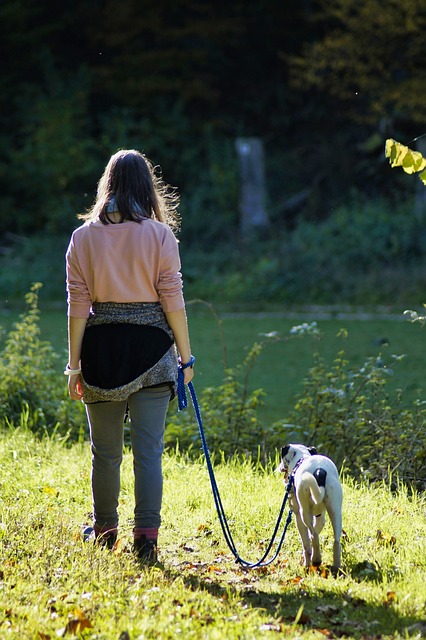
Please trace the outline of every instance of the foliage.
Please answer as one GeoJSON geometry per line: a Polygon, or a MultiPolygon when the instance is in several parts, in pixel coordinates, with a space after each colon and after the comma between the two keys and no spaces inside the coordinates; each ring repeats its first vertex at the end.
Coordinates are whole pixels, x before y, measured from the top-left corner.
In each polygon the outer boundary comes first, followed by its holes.
{"type": "Polygon", "coordinates": [[[81,435],[82,409],[77,402],[71,403],[66,392],[66,385],[58,376],[56,364],[58,357],[49,342],[40,340],[38,297],[41,284],[36,282],[26,296],[27,311],[21,315],[19,320],[8,334],[4,347],[0,355],[0,396],[2,400],[0,407],[0,419],[2,423],[17,427],[21,424],[34,431],[67,434],[72,427],[77,427],[75,436],[81,435]]]}
{"type": "Polygon", "coordinates": [[[380,121],[393,122],[398,121],[425,123],[425,114],[422,99],[426,86],[426,76],[423,69],[423,35],[426,24],[426,16],[424,4],[418,0],[362,0],[358,2],[348,2],[344,0],[319,0],[319,10],[311,13],[315,36],[311,41],[305,42],[301,54],[292,58],[292,70],[293,84],[298,88],[317,89],[321,92],[342,100],[347,113],[353,119],[376,123],[380,121]]]}
{"type": "MultiPolygon", "coordinates": [[[[21,429],[0,433],[0,464],[2,471],[2,516],[0,528],[1,580],[0,602],[2,635],[13,640],[65,637],[115,639],[160,637],[164,640],[180,637],[205,640],[292,637],[308,640],[321,637],[401,639],[407,637],[407,628],[423,622],[426,596],[424,577],[425,499],[421,494],[410,496],[402,485],[393,493],[385,483],[375,487],[343,478],[344,500],[343,574],[336,580],[328,574],[327,566],[305,573],[300,565],[300,541],[293,520],[277,561],[268,568],[249,572],[237,566],[225,544],[215,512],[205,463],[172,453],[164,457],[165,493],[159,543],[160,566],[149,569],[142,567],[131,552],[133,504],[133,472],[131,452],[126,451],[123,459],[119,543],[113,553],[83,542],[78,532],[90,512],[90,448],[77,443],[67,447],[53,438],[36,438],[29,432],[21,429]]],[[[241,459],[215,465],[216,476],[235,541],[243,557],[256,560],[270,538],[282,500],[283,483],[271,467],[265,472],[241,459]]],[[[332,556],[332,534],[327,524],[322,535],[325,564],[332,556]]]]}
{"type": "MultiPolygon", "coordinates": [[[[322,337],[316,323],[304,323],[294,327],[283,338],[276,332],[265,333],[248,351],[242,362],[232,368],[227,361],[227,346],[221,333],[224,356],[224,377],[222,383],[205,388],[198,396],[209,447],[228,456],[235,452],[247,454],[267,465],[268,457],[286,440],[292,439],[315,445],[333,458],[339,466],[345,465],[351,475],[377,481],[388,477],[401,478],[412,486],[424,488],[426,480],[425,404],[419,400],[408,406],[401,390],[392,399],[387,391],[393,369],[401,360],[403,356],[369,356],[361,366],[351,365],[341,349],[331,366],[316,352],[314,366],[310,368],[293,411],[276,423],[265,423],[258,417],[265,393],[261,388],[252,389],[251,378],[255,364],[265,348],[273,348],[276,344],[309,336],[322,337]]],[[[57,356],[49,342],[40,340],[38,300],[40,285],[35,284],[26,298],[28,309],[9,333],[0,356],[0,392],[2,399],[0,418],[3,425],[21,426],[40,433],[58,433],[72,439],[83,439],[86,423],[82,404],[69,399],[63,377],[58,375],[57,356]]],[[[172,405],[166,431],[167,447],[193,450],[199,437],[192,410],[177,413],[172,405]]]]}
{"type": "Polygon", "coordinates": [[[0,175],[1,192],[0,231],[1,245],[9,232],[23,235],[50,231],[56,234],[69,233],[75,223],[75,215],[91,206],[97,182],[109,155],[125,145],[140,148],[162,166],[166,180],[182,192],[183,237],[195,251],[203,242],[203,249],[236,236],[238,211],[238,182],[234,142],[239,136],[257,136],[265,143],[266,173],[270,214],[281,228],[292,225],[301,215],[317,221],[328,217],[333,207],[347,199],[354,184],[367,196],[394,192],[407,198],[410,187],[401,180],[390,185],[378,154],[385,135],[408,135],[412,123],[424,117],[418,97],[424,95],[423,44],[424,9],[417,0],[385,3],[381,0],[363,0],[355,5],[341,0],[316,3],[289,1],[283,3],[258,0],[249,6],[239,0],[224,6],[212,0],[180,0],[174,3],[127,0],[118,8],[111,2],[69,4],[23,0],[0,5],[0,32],[5,70],[0,79],[0,110],[2,117],[0,175]],[[290,87],[289,76],[300,79],[290,87]],[[367,114],[367,124],[358,122],[367,114]]]}
{"type": "Polygon", "coordinates": [[[21,301],[35,280],[43,283],[43,291],[39,293],[47,300],[65,300],[65,253],[69,242],[70,236],[41,233],[28,236],[9,234],[6,242],[2,248],[0,258],[0,266],[2,274],[0,286],[0,295],[6,301],[21,301]]]}
{"type": "Polygon", "coordinates": [[[426,438],[424,428],[426,417],[426,403],[418,399],[411,408],[404,407],[402,390],[393,398],[389,397],[386,386],[394,368],[403,356],[392,355],[389,359],[381,354],[369,358],[358,368],[351,367],[342,349],[338,354],[332,366],[327,366],[322,358],[316,353],[314,366],[310,369],[304,382],[304,388],[297,401],[287,423],[280,423],[286,434],[285,439],[315,445],[320,453],[325,452],[341,467],[345,467],[352,477],[363,478],[376,481],[390,477],[396,480],[398,476],[413,486],[423,490],[426,485],[426,438]]]}
{"type": "MultiPolygon", "coordinates": [[[[351,366],[341,349],[332,364],[328,364],[318,352],[314,352],[314,364],[307,373],[302,392],[298,395],[293,409],[286,418],[265,426],[260,420],[256,410],[262,405],[263,389],[249,391],[249,378],[256,360],[267,344],[311,335],[321,337],[321,333],[315,323],[304,323],[292,328],[285,339],[273,332],[261,343],[255,343],[242,363],[236,367],[225,369],[225,381],[217,387],[204,389],[198,400],[209,449],[229,456],[236,452],[249,454],[266,464],[268,457],[285,442],[300,442],[313,445],[334,459],[337,465],[345,468],[352,477],[378,481],[391,477],[396,481],[400,478],[411,486],[423,489],[426,485],[426,439],[424,431],[426,416],[426,403],[416,399],[411,406],[406,403],[401,389],[391,398],[387,386],[395,368],[404,356],[391,355],[390,359],[381,354],[368,357],[360,367],[351,366]]],[[[192,450],[199,438],[195,419],[192,410],[169,415],[166,433],[166,445],[192,450]]]]}
{"type": "MultiPolygon", "coordinates": [[[[410,321],[415,322],[419,322],[423,327],[426,322],[426,316],[422,315],[420,315],[417,311],[411,310],[406,310],[405,309],[404,314],[410,321]]],[[[426,307],[426,305],[424,302],[423,307],[426,307]]]]}
{"type": "Polygon", "coordinates": [[[338,304],[409,304],[411,300],[421,297],[423,289],[426,236],[423,222],[417,218],[406,204],[392,205],[383,200],[362,201],[355,195],[352,201],[339,207],[323,222],[300,219],[292,231],[275,229],[272,237],[246,245],[233,243],[214,254],[197,251],[192,252],[188,270],[184,269],[185,280],[192,295],[201,296],[216,301],[245,302],[257,307],[266,302],[302,305],[306,303],[338,304]]]}
{"type": "Polygon", "coordinates": [[[0,218],[0,233],[13,231],[21,234],[44,231],[53,234],[67,233],[72,227],[76,214],[89,205],[86,192],[95,188],[98,177],[98,160],[95,153],[96,145],[90,134],[87,114],[89,94],[89,83],[87,71],[83,68],[73,74],[61,76],[48,55],[45,64],[45,77],[42,88],[29,85],[21,89],[21,94],[16,98],[17,114],[21,115],[22,122],[19,141],[7,150],[8,175],[9,185],[7,191],[10,203],[0,218]],[[29,102],[32,110],[27,113],[29,102]]]}
{"type": "MultiPolygon", "coordinates": [[[[226,352],[224,358],[225,366],[223,383],[217,386],[204,388],[197,398],[203,423],[206,429],[208,446],[213,450],[223,452],[228,456],[238,453],[248,454],[258,458],[266,465],[271,449],[271,438],[273,439],[274,427],[263,424],[258,415],[257,410],[262,404],[265,393],[262,388],[250,390],[250,378],[257,359],[265,348],[281,341],[286,342],[297,337],[309,335],[314,336],[319,333],[316,322],[292,328],[288,336],[282,337],[276,332],[265,333],[262,340],[254,343],[241,363],[234,367],[226,366],[226,352]]],[[[167,446],[192,450],[194,445],[199,441],[198,427],[193,412],[188,410],[179,412],[169,412],[165,440],[167,446]]]]}
{"type": "MultiPolygon", "coordinates": [[[[183,222],[181,251],[186,298],[201,297],[216,303],[244,303],[257,307],[266,303],[299,304],[336,304],[374,304],[411,305],[413,299],[422,299],[426,266],[425,262],[426,232],[422,219],[414,215],[408,204],[391,205],[384,200],[362,201],[357,193],[347,205],[336,208],[332,215],[320,223],[301,219],[292,231],[277,227],[261,241],[243,243],[235,240],[237,220],[231,207],[228,211],[228,224],[226,230],[221,227],[225,214],[220,217],[214,215],[214,202],[207,202],[202,195],[209,191],[226,192],[230,199],[235,196],[235,176],[225,176],[219,160],[219,150],[211,140],[211,146],[207,142],[205,153],[210,157],[209,166],[216,168],[211,175],[206,172],[202,188],[182,195],[183,222]],[[209,216],[207,222],[200,210],[209,216]]],[[[64,299],[64,272],[57,266],[63,263],[69,236],[40,234],[31,237],[11,236],[0,252],[0,296],[8,300],[21,299],[35,278],[44,283],[43,295],[51,300],[64,299]]]]}
{"type": "Polygon", "coordinates": [[[402,167],[405,172],[409,174],[415,173],[419,173],[419,177],[423,184],[426,185],[426,160],[419,151],[413,151],[406,146],[392,139],[386,140],[385,153],[392,167],[402,167]]]}
{"type": "MultiPolygon", "coordinates": [[[[255,409],[262,404],[263,389],[259,389],[249,392],[248,387],[249,376],[254,362],[262,347],[259,343],[255,343],[242,363],[236,367],[226,369],[223,383],[217,387],[208,387],[202,391],[198,400],[202,417],[203,423],[208,425],[209,446],[218,451],[226,451],[231,454],[237,451],[255,451],[261,443],[262,435],[262,428],[255,409]],[[244,381],[240,379],[242,374],[244,381]]],[[[189,449],[199,441],[199,435],[192,411],[170,412],[168,417],[165,441],[167,446],[174,448],[178,445],[180,448],[189,449]]]]}

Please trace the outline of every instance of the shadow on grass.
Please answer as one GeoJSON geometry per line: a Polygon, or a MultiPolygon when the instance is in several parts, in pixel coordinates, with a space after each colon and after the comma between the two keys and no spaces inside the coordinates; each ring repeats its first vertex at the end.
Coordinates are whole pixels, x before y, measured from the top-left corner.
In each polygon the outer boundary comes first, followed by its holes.
{"type": "MultiPolygon", "coordinates": [[[[329,586],[325,570],[319,573],[323,580],[324,586],[319,586],[317,580],[314,585],[307,575],[280,581],[280,590],[273,586],[270,591],[262,587],[262,575],[253,583],[253,578],[247,578],[249,584],[244,584],[244,578],[231,578],[226,582],[218,578],[187,573],[168,568],[163,571],[168,580],[183,579],[185,585],[194,592],[203,591],[223,601],[230,600],[239,601],[244,606],[264,612],[266,629],[278,631],[282,631],[296,625],[299,631],[319,630],[327,638],[349,637],[374,639],[393,634],[398,631],[404,635],[406,631],[418,634],[418,627],[424,625],[424,617],[404,616],[398,613],[395,607],[397,595],[393,592],[388,591],[383,602],[374,604],[352,594],[351,585],[344,575],[332,580],[333,584],[329,586]]],[[[357,577],[357,583],[370,582],[370,576],[365,579],[357,577]]],[[[247,576],[253,575],[248,571],[247,576]]]]}

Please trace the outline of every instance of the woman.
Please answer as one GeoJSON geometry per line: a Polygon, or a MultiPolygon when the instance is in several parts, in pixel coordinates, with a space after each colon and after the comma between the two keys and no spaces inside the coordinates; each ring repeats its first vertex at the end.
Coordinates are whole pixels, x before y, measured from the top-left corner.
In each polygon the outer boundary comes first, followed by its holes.
{"type": "Polygon", "coordinates": [[[157,540],[160,524],[163,480],[161,463],[166,412],[176,387],[178,364],[176,348],[179,354],[186,385],[194,376],[183,294],[178,245],[173,232],[177,225],[177,194],[169,190],[146,157],[136,150],[121,150],[111,157],[99,182],[95,203],[87,215],[81,216],[86,222],[73,232],[66,256],[68,307],[68,331],[69,359],[65,372],[69,377],[69,394],[72,399],[85,401],[89,425],[92,451],[92,488],[94,512],[94,537],[100,543],[112,548],[117,538],[118,522],[117,506],[120,488],[120,469],[123,447],[123,425],[125,413],[129,411],[135,480],[134,549],[141,560],[155,561],[157,556],[157,540]]]}

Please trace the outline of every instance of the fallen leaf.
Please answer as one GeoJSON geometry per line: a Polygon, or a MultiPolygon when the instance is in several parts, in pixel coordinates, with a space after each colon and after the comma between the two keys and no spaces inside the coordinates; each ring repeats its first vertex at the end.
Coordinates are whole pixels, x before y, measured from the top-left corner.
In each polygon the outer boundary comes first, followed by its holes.
{"type": "Polygon", "coordinates": [[[299,611],[298,611],[295,616],[290,616],[286,619],[290,622],[292,622],[295,624],[308,624],[311,622],[311,618],[308,615],[308,614],[303,611],[303,604],[299,607],[299,611]]]}
{"type": "Polygon", "coordinates": [[[303,582],[304,578],[300,576],[294,576],[296,577],[285,580],[283,584],[290,585],[297,585],[303,582]]]}
{"type": "Polygon", "coordinates": [[[121,555],[123,552],[123,543],[121,539],[117,539],[112,548],[112,553],[115,555],[121,555]]]}
{"type": "Polygon", "coordinates": [[[206,536],[209,536],[213,534],[213,531],[208,525],[204,524],[200,524],[196,530],[206,536]]]}
{"type": "Polygon", "coordinates": [[[292,622],[303,625],[310,624],[311,620],[310,616],[302,611],[303,612],[298,612],[295,616],[291,616],[287,617],[287,621],[292,622]]]}
{"type": "Polygon", "coordinates": [[[63,637],[67,634],[73,634],[75,635],[80,633],[86,629],[90,629],[94,627],[93,626],[89,619],[85,615],[82,611],[76,610],[75,614],[77,617],[70,619],[67,624],[63,629],[57,631],[57,635],[60,637],[63,637]]]}
{"type": "Polygon", "coordinates": [[[379,544],[393,548],[396,546],[396,537],[386,532],[380,531],[382,530],[377,530],[376,535],[376,539],[379,544]]]}
{"type": "Polygon", "coordinates": [[[317,628],[315,630],[323,635],[328,638],[333,638],[335,637],[332,631],[328,629],[321,629],[317,628]]]}
{"type": "Polygon", "coordinates": [[[221,574],[225,573],[225,569],[224,568],[213,565],[208,566],[208,570],[210,573],[214,572],[215,573],[221,574]]]}
{"type": "Polygon", "coordinates": [[[330,572],[330,568],[325,565],[316,566],[311,564],[308,570],[308,573],[312,574],[316,574],[323,578],[327,579],[329,576],[330,572]]]}
{"type": "Polygon", "coordinates": [[[387,607],[394,603],[396,600],[396,593],[393,591],[388,591],[386,595],[386,599],[384,602],[384,606],[388,606],[387,607]]]}
{"type": "Polygon", "coordinates": [[[47,486],[46,485],[43,489],[43,493],[57,497],[58,497],[59,493],[57,490],[51,487],[47,486]]]}

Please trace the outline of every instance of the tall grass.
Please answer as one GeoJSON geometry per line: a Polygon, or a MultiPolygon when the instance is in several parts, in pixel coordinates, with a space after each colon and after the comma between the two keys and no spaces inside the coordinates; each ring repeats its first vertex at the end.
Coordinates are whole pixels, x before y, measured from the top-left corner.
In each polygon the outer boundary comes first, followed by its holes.
{"type": "MultiPolygon", "coordinates": [[[[319,572],[305,573],[300,564],[301,551],[295,524],[291,525],[278,561],[267,569],[247,571],[236,565],[224,542],[214,508],[204,461],[190,461],[177,451],[164,457],[165,489],[163,519],[159,542],[161,564],[150,569],[140,565],[131,552],[131,521],[133,505],[132,464],[130,452],[126,452],[123,464],[119,543],[115,552],[108,552],[82,541],[79,528],[91,518],[89,444],[66,445],[58,439],[37,438],[23,427],[0,434],[1,495],[0,553],[0,636],[16,640],[76,637],[108,640],[154,638],[252,639],[277,637],[320,638],[403,638],[407,628],[424,620],[426,596],[424,577],[426,569],[424,495],[409,495],[403,485],[392,493],[387,483],[373,487],[344,478],[344,505],[343,572],[336,580],[323,566],[319,572]]],[[[233,534],[242,555],[254,560],[259,557],[271,533],[282,498],[284,484],[271,467],[264,471],[241,458],[216,462],[217,478],[233,534]]],[[[331,561],[332,546],[331,529],[328,523],[322,537],[325,564],[331,561]]]]}

